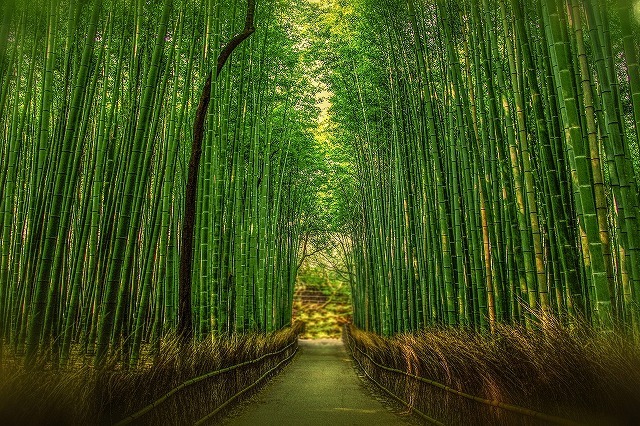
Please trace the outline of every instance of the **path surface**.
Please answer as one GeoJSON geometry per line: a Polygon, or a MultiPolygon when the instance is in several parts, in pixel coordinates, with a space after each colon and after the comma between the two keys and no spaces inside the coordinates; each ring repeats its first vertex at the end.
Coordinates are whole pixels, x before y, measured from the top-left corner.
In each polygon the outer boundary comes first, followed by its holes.
{"type": "Polygon", "coordinates": [[[387,409],[369,393],[353,370],[352,363],[341,341],[328,340],[300,341],[299,353],[292,363],[278,376],[258,394],[254,396],[240,413],[227,419],[222,423],[226,426],[270,425],[277,426],[344,426],[408,425],[404,420],[387,409]]]}

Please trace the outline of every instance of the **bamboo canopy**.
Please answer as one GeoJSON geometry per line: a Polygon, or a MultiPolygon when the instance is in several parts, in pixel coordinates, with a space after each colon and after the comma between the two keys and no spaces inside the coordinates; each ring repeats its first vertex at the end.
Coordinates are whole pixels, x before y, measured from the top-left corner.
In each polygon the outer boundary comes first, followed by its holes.
{"type": "Polygon", "coordinates": [[[329,248],[339,254],[351,287],[355,326],[386,335],[438,326],[459,327],[490,333],[501,324],[521,325],[534,332],[551,322],[640,336],[640,258],[639,173],[640,105],[639,26],[634,3],[627,0],[368,0],[316,2],[232,0],[47,0],[32,2],[4,1],[0,8],[0,345],[26,357],[26,365],[67,365],[74,354],[90,357],[99,368],[115,358],[124,366],[137,366],[144,352],[159,353],[162,340],[177,333],[198,340],[251,332],[272,332],[290,324],[297,271],[311,250],[329,248]],[[325,91],[328,105],[317,107],[318,91],[325,91]]]}

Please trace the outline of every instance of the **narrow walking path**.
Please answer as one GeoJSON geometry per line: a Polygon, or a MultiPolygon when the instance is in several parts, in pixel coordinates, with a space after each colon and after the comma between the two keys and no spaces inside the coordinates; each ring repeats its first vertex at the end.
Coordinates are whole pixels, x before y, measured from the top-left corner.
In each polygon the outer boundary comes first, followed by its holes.
{"type": "Polygon", "coordinates": [[[296,359],[258,395],[254,396],[247,407],[236,416],[228,418],[223,424],[229,426],[261,425],[332,426],[348,425],[352,426],[395,425],[408,425],[403,419],[388,410],[368,392],[353,370],[351,361],[341,341],[332,340],[300,341],[300,353],[296,359]]]}

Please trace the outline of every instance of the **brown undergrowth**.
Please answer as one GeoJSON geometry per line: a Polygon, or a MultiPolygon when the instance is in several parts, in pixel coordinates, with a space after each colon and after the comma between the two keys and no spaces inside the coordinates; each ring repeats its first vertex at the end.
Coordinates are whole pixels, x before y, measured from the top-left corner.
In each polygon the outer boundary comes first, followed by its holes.
{"type": "MultiPolygon", "coordinates": [[[[294,354],[298,335],[303,331],[303,323],[297,323],[292,327],[270,334],[252,334],[199,342],[185,349],[179,346],[177,339],[168,339],[163,342],[160,356],[146,362],[137,368],[96,370],[89,366],[78,366],[57,370],[46,369],[35,372],[23,371],[16,362],[5,362],[0,373],[0,425],[100,425],[113,424],[138,411],[188,380],[227,367],[256,359],[266,354],[277,352],[293,343],[283,352],[260,361],[206,379],[180,390],[152,410],[131,423],[137,425],[190,425],[214,410],[234,395],[254,382],[263,375],[294,354]]],[[[242,396],[247,396],[259,388],[258,386],[242,396]]]]}
{"type": "Polygon", "coordinates": [[[369,354],[377,363],[435,381],[455,389],[484,399],[513,405],[584,424],[597,425],[640,425],[640,349],[636,343],[611,333],[605,334],[596,333],[585,328],[568,329],[552,323],[536,333],[517,327],[501,326],[492,334],[483,334],[457,329],[433,329],[386,338],[348,326],[345,335],[346,343],[352,347],[352,353],[363,369],[382,385],[415,408],[446,425],[531,425],[554,424],[553,421],[523,415],[466,398],[412,378],[379,368],[355,347],[369,354]]]}

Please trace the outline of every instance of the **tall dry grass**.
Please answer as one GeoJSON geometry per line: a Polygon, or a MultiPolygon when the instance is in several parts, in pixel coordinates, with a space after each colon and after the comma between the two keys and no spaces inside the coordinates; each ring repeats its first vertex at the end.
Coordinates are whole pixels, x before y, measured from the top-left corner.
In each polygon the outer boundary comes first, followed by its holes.
{"type": "MultiPolygon", "coordinates": [[[[0,425],[103,425],[115,423],[146,406],[187,380],[210,372],[255,359],[265,354],[278,351],[297,339],[303,328],[302,324],[298,323],[292,327],[270,334],[249,334],[195,343],[187,348],[182,348],[176,338],[166,339],[161,346],[161,354],[153,359],[146,359],[139,368],[97,370],[76,360],[71,367],[59,370],[45,369],[31,373],[22,369],[16,358],[7,360],[0,370],[0,425]]],[[[261,362],[244,366],[199,382],[180,391],[133,423],[155,425],[190,425],[216,408],[236,393],[255,382],[262,375],[292,354],[296,348],[294,344],[281,354],[267,358],[261,362]]]]}
{"type": "MultiPolygon", "coordinates": [[[[457,329],[433,329],[386,338],[351,327],[346,330],[352,337],[351,342],[365,351],[378,363],[441,383],[455,389],[487,399],[523,407],[550,415],[562,417],[582,423],[596,425],[640,425],[640,348],[632,340],[613,334],[599,334],[584,328],[568,329],[557,324],[548,324],[542,331],[530,332],[521,327],[501,326],[492,335],[457,329]]],[[[550,424],[550,422],[528,417],[467,399],[423,382],[375,367],[373,363],[354,349],[353,353],[372,377],[414,407],[445,424],[462,425],[497,425],[550,424]]]]}

